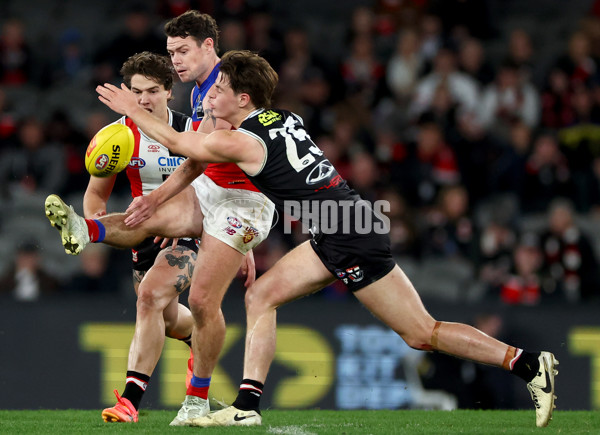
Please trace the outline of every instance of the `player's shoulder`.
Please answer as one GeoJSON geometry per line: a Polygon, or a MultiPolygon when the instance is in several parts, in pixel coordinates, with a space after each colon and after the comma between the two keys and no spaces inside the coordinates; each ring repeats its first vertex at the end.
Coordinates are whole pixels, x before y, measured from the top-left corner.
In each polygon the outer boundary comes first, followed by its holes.
{"type": "Polygon", "coordinates": [[[171,125],[175,130],[180,132],[185,131],[193,130],[194,128],[192,118],[182,113],[177,111],[171,110],[171,125]]]}
{"type": "Polygon", "coordinates": [[[281,127],[291,118],[300,123],[303,124],[303,119],[298,115],[285,109],[260,109],[253,113],[241,124],[240,128],[264,128],[268,129],[281,127]]]}

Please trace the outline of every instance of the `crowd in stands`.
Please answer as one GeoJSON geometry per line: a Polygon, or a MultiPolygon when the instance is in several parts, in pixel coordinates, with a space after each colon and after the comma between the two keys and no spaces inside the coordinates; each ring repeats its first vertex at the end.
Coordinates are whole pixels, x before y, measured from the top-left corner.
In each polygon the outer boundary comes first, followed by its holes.
{"type": "MultiPolygon", "coordinates": [[[[93,133],[116,117],[95,101],[95,84],[107,82],[120,83],[118,71],[125,58],[144,49],[166,54],[162,23],[191,7],[214,15],[221,28],[220,51],[249,48],[266,57],[280,75],[275,105],[302,115],[312,138],[353,188],[368,200],[386,199],[390,204],[392,252],[423,294],[449,300],[494,300],[504,304],[578,303],[600,299],[600,279],[597,256],[600,240],[593,230],[600,218],[600,5],[593,1],[561,42],[550,48],[537,45],[528,28],[505,29],[491,14],[488,0],[421,0],[352,2],[354,8],[325,29],[285,13],[285,8],[271,1],[162,0],[127,4],[115,32],[94,44],[87,33],[75,24],[55,30],[44,57],[28,38],[28,17],[8,14],[10,7],[5,5],[0,22],[0,193],[3,202],[30,195],[38,200],[55,192],[80,203],[88,178],[83,165],[84,150],[93,133]],[[23,100],[34,94],[37,104],[23,100]],[[546,54],[544,59],[535,56],[538,50],[546,54]]],[[[79,287],[99,289],[100,284],[88,285],[83,261],[66,276],[52,276],[52,271],[39,272],[36,243],[14,246],[0,291],[25,299],[34,293],[18,278],[34,267],[44,290],[79,287]]],[[[298,227],[293,234],[283,234],[280,221],[267,241],[255,251],[259,274],[306,235],[298,227]]],[[[188,114],[189,88],[181,84],[173,108],[188,114]]],[[[324,293],[331,297],[347,297],[347,291],[335,284],[324,293]]],[[[127,185],[124,174],[116,191],[126,195],[127,185]]],[[[7,222],[0,222],[2,234],[13,231],[7,222]]]]}

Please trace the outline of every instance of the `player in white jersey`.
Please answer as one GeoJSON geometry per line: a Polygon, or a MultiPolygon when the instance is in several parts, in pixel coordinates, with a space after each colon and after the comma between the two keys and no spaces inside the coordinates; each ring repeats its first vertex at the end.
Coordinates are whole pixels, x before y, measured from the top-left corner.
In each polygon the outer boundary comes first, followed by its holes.
{"type": "MultiPolygon", "coordinates": [[[[138,297],[136,315],[136,329],[131,343],[124,391],[122,397],[115,391],[119,402],[113,407],[105,409],[102,413],[103,421],[137,421],[140,401],[160,356],[166,336],[190,343],[193,321],[190,310],[178,302],[179,295],[189,288],[198,248],[196,239],[180,239],[176,245],[163,249],[150,237],[132,249],[134,289],[138,297]]],[[[192,119],[180,113],[171,111],[167,105],[170,98],[173,81],[173,71],[168,58],[147,52],[132,55],[125,63],[121,70],[125,83],[136,94],[139,105],[149,112],[162,119],[177,131],[188,131],[193,129],[192,119]]],[[[155,189],[184,161],[184,157],[172,155],[165,147],[147,136],[128,117],[122,117],[117,122],[129,126],[135,136],[135,147],[131,161],[126,171],[130,184],[133,197],[146,195],[155,189]]],[[[85,218],[95,219],[106,214],[108,201],[117,177],[113,176],[105,178],[91,177],[83,201],[85,218]]]]}

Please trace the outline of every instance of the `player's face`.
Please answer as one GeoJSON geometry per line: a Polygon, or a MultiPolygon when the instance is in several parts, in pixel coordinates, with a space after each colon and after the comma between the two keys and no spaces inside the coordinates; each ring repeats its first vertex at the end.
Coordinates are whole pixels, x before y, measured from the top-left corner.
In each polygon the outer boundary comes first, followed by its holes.
{"type": "Polygon", "coordinates": [[[205,40],[202,44],[198,44],[197,40],[190,36],[184,38],[180,37],[167,37],[167,49],[173,65],[179,77],[182,82],[191,82],[193,81],[202,82],[208,75],[212,71],[214,60],[211,55],[213,52],[211,42],[205,40]]]}
{"type": "Polygon", "coordinates": [[[155,81],[140,74],[134,74],[131,79],[131,91],[136,95],[137,99],[138,105],[150,113],[162,119],[167,118],[167,102],[171,95],[171,91],[165,90],[164,85],[160,84],[155,81]]]}
{"type": "Polygon", "coordinates": [[[212,109],[214,117],[228,120],[232,119],[232,117],[239,109],[239,99],[230,87],[228,78],[221,73],[219,73],[214,85],[209,90],[207,94],[208,98],[208,105],[209,109],[212,109]]]}

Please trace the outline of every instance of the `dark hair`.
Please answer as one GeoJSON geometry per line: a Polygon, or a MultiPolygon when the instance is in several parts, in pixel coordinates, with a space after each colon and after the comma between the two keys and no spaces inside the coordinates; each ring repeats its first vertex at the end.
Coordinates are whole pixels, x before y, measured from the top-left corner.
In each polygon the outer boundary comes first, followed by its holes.
{"type": "Polygon", "coordinates": [[[166,56],[146,51],[141,53],[137,53],[129,57],[124,63],[120,72],[127,87],[131,89],[131,79],[134,74],[139,74],[151,79],[164,86],[165,90],[170,90],[173,85],[174,71],[170,59],[166,56]]]}
{"type": "Polygon", "coordinates": [[[272,97],[278,82],[278,75],[267,61],[257,54],[247,50],[233,50],[228,52],[223,56],[221,61],[220,72],[228,78],[230,86],[235,94],[248,93],[251,99],[256,108],[270,108],[272,97]]]}
{"type": "Polygon", "coordinates": [[[190,10],[170,20],[165,24],[164,29],[165,34],[169,37],[178,37],[185,38],[189,36],[193,37],[199,45],[203,43],[205,39],[210,38],[213,40],[214,49],[218,54],[218,46],[219,30],[216,21],[210,15],[202,13],[196,10],[190,10]]]}

